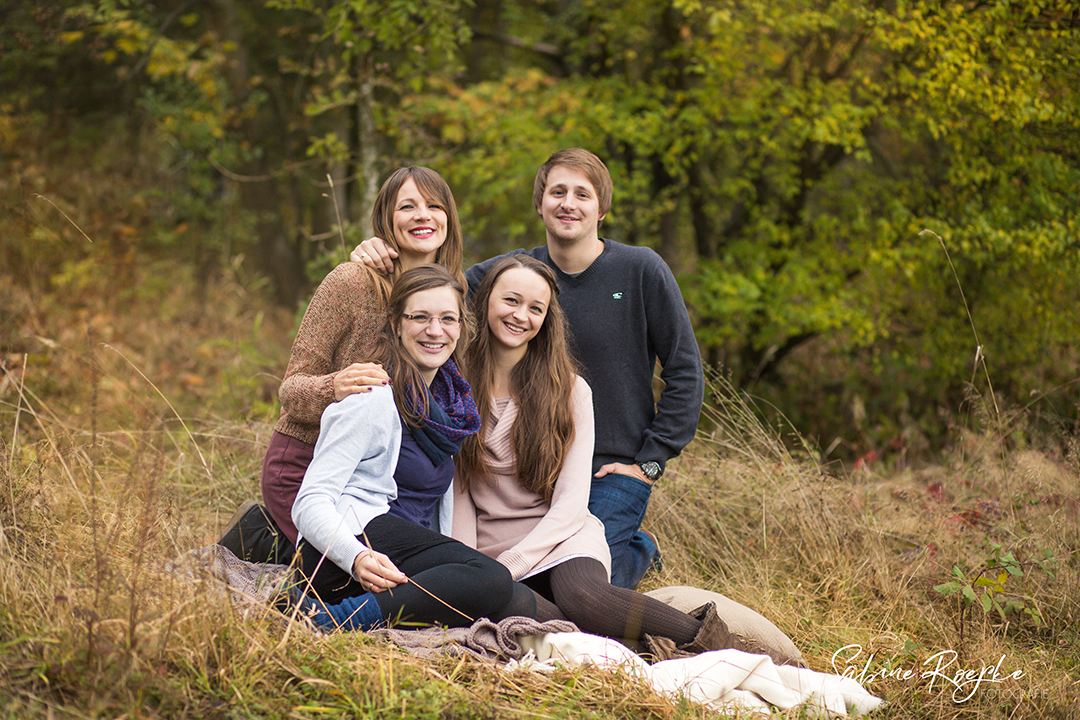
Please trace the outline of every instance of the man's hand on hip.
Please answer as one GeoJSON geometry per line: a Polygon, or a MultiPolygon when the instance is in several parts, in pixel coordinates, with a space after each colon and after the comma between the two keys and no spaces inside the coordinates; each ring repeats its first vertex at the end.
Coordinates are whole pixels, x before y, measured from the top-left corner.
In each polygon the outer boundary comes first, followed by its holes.
{"type": "Polygon", "coordinates": [[[599,478],[609,474],[616,474],[634,477],[647,484],[652,485],[654,481],[649,480],[644,474],[640,466],[633,464],[630,465],[616,462],[603,465],[593,477],[599,478]]]}

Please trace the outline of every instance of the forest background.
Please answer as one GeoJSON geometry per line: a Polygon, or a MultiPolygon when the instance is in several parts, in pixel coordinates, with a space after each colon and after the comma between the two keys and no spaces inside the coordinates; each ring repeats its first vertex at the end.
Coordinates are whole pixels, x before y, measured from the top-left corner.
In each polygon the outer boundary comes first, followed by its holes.
{"type": "MultiPolygon", "coordinates": [[[[617,189],[604,235],[657,249],[677,273],[707,364],[762,400],[762,413],[780,415],[831,460],[918,455],[942,449],[972,412],[971,395],[993,393],[1000,408],[1022,409],[1044,429],[1076,431],[1080,418],[1079,285],[1080,107],[1080,4],[1036,2],[848,2],[766,1],[575,2],[230,0],[104,1],[95,3],[9,1],[0,32],[0,66],[4,223],[0,252],[9,287],[119,311],[148,276],[194,287],[198,296],[222,277],[297,313],[324,272],[367,235],[370,207],[382,177],[399,164],[425,164],[441,172],[456,192],[471,260],[544,241],[530,198],[534,170],[554,149],[588,147],[607,161],[617,189]]],[[[8,353],[34,349],[32,313],[7,297],[1,334],[8,353]]],[[[221,391],[213,368],[190,368],[192,400],[221,391]]],[[[276,375],[284,365],[287,341],[259,368],[276,375]]]]}
{"type": "Polygon", "coordinates": [[[1080,1],[564,0],[545,2],[474,0],[101,0],[97,2],[9,0],[0,9],[0,713],[6,717],[342,717],[698,719],[715,715],[691,703],[664,701],[630,678],[586,671],[512,676],[479,663],[416,661],[362,636],[308,634],[267,607],[254,619],[161,563],[212,543],[236,505],[253,496],[277,406],[277,389],[304,306],[322,275],[368,234],[368,211],[381,179],[399,164],[428,164],[448,179],[460,207],[469,261],[544,241],[530,198],[535,169],[555,149],[582,145],[608,162],[616,188],[604,235],[657,249],[678,275],[711,379],[699,435],[655,490],[646,523],[663,541],[666,564],[645,586],[689,584],[722,592],[771,618],[817,671],[836,671],[836,651],[856,646],[886,705],[877,718],[1080,718],[1080,332],[1080,227],[1080,1]],[[1002,662],[1025,677],[957,700],[950,689],[898,678],[946,650],[966,669],[1002,662]]]}

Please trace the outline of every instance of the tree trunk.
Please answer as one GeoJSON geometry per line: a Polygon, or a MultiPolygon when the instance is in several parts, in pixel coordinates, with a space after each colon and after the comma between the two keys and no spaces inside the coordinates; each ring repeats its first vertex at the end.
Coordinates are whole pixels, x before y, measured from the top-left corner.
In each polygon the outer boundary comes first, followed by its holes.
{"type": "Polygon", "coordinates": [[[364,238],[370,237],[373,231],[370,220],[379,186],[379,180],[377,166],[378,147],[374,114],[374,78],[372,53],[370,51],[359,59],[357,114],[357,146],[359,150],[359,191],[357,199],[356,217],[364,238]]]}

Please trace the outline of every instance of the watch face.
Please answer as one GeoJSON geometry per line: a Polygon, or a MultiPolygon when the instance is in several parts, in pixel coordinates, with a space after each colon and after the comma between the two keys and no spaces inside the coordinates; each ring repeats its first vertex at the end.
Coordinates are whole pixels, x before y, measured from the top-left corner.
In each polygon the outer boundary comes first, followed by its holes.
{"type": "Polygon", "coordinates": [[[650,480],[655,480],[661,475],[661,469],[658,463],[654,461],[648,461],[640,464],[643,474],[650,480]]]}

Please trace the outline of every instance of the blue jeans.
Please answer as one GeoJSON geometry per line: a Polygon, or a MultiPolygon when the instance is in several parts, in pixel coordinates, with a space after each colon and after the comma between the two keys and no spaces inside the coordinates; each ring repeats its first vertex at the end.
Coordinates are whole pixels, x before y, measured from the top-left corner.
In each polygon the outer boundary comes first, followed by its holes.
{"type": "Polygon", "coordinates": [[[612,560],[611,584],[618,587],[634,589],[654,562],[660,564],[658,548],[639,528],[647,509],[652,487],[638,478],[625,475],[609,474],[599,478],[592,478],[589,506],[589,511],[603,522],[612,560]]]}

